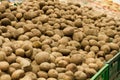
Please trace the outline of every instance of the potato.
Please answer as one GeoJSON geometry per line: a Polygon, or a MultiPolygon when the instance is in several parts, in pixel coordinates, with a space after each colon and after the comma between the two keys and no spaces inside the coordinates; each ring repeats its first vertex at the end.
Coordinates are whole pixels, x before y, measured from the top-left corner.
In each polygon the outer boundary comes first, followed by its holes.
{"type": "Polygon", "coordinates": [[[36,80],[47,80],[44,78],[39,78],[36,80]]]}
{"type": "Polygon", "coordinates": [[[78,64],[82,64],[82,63],[84,60],[83,55],[79,54],[73,54],[70,59],[70,62],[73,63],[78,64]]]}
{"type": "Polygon", "coordinates": [[[97,72],[98,70],[98,65],[94,63],[89,63],[91,64],[88,64],[90,68],[92,68],[96,70],[97,72]]]}
{"type": "Polygon", "coordinates": [[[90,63],[95,63],[95,59],[93,58],[87,58],[85,62],[85,63],[89,64],[90,63]]]}
{"type": "Polygon", "coordinates": [[[9,8],[9,2],[7,1],[2,1],[1,3],[7,8],[9,8]]]}
{"type": "Polygon", "coordinates": [[[106,61],[110,60],[113,56],[112,54],[109,54],[105,55],[105,57],[106,61]]]}
{"type": "Polygon", "coordinates": [[[93,46],[89,49],[94,52],[98,52],[99,51],[99,47],[95,46],[93,46]]]}
{"type": "Polygon", "coordinates": [[[82,40],[84,36],[82,32],[75,32],[73,35],[73,40],[80,41],[82,40]]]}
{"type": "Polygon", "coordinates": [[[63,31],[59,30],[60,29],[55,29],[54,32],[54,34],[58,34],[59,36],[63,37],[64,35],[63,31]]]}
{"type": "Polygon", "coordinates": [[[108,41],[109,37],[107,35],[103,34],[98,34],[98,40],[101,41],[108,41]]]}
{"type": "Polygon", "coordinates": [[[23,26],[24,31],[28,31],[32,30],[35,26],[34,24],[30,23],[23,26]]]}
{"type": "Polygon", "coordinates": [[[18,56],[24,56],[25,55],[25,51],[23,49],[19,48],[20,49],[16,49],[15,54],[18,56]]]}
{"type": "Polygon", "coordinates": [[[106,35],[110,37],[114,37],[116,33],[115,32],[115,31],[111,29],[107,29],[106,31],[106,35]]]}
{"type": "Polygon", "coordinates": [[[87,78],[87,76],[84,72],[80,71],[76,71],[74,75],[76,80],[86,80],[87,78]]]}
{"type": "Polygon", "coordinates": [[[81,42],[81,44],[78,42],[74,40],[72,40],[68,42],[68,45],[71,46],[78,48],[80,48],[82,44],[81,42]]]}
{"type": "Polygon", "coordinates": [[[55,78],[49,78],[46,80],[58,80],[55,78]]]}
{"type": "Polygon", "coordinates": [[[43,44],[39,41],[34,41],[32,45],[33,45],[34,48],[38,48],[42,46],[40,45],[43,44]]]}
{"type": "Polygon", "coordinates": [[[36,17],[37,15],[35,12],[31,11],[27,12],[25,12],[23,16],[25,20],[31,20],[31,19],[36,17]]]}
{"type": "Polygon", "coordinates": [[[64,56],[69,55],[71,51],[68,49],[59,49],[59,52],[63,54],[64,56]]]}
{"type": "Polygon", "coordinates": [[[72,77],[73,79],[74,75],[72,71],[71,71],[66,71],[65,74],[72,77]]]}
{"type": "Polygon", "coordinates": [[[68,62],[64,60],[60,60],[57,64],[57,66],[62,67],[66,67],[68,64],[68,62]]]}
{"type": "Polygon", "coordinates": [[[64,73],[66,70],[66,68],[63,68],[57,67],[56,70],[58,73],[64,73]]]}
{"type": "Polygon", "coordinates": [[[119,50],[119,45],[114,43],[109,43],[111,44],[108,44],[111,49],[115,50],[119,50]]]}
{"type": "Polygon", "coordinates": [[[74,12],[78,15],[80,15],[82,12],[82,10],[80,9],[78,9],[74,12]]]}
{"type": "Polygon", "coordinates": [[[115,55],[116,55],[118,51],[116,50],[112,50],[110,54],[114,56],[115,55]]]}
{"type": "Polygon", "coordinates": [[[15,70],[16,72],[16,69],[12,67],[9,67],[8,69],[8,73],[11,75],[15,70]]]}
{"type": "MultiPolygon", "coordinates": [[[[119,23],[120,19],[109,18],[106,14],[102,14],[97,12],[90,7],[81,7],[81,5],[77,3],[71,3],[70,4],[68,0],[68,5],[61,3],[57,0],[40,0],[42,1],[34,0],[29,0],[22,3],[18,6],[13,6],[7,1],[2,1],[0,7],[0,35],[1,33],[0,40],[0,67],[0,80],[5,80],[6,78],[12,80],[75,80],[89,80],[99,70],[104,66],[105,62],[113,57],[119,51],[120,43],[119,35],[120,35],[119,23]]],[[[61,2],[66,2],[65,0],[61,2]]]]}
{"type": "Polygon", "coordinates": [[[11,76],[12,79],[16,80],[22,78],[25,74],[24,75],[24,70],[20,69],[19,69],[15,71],[14,71],[11,76]]]}
{"type": "Polygon", "coordinates": [[[85,72],[87,75],[87,77],[90,77],[96,74],[97,73],[95,69],[90,68],[86,68],[85,71],[85,72]]]}
{"type": "Polygon", "coordinates": [[[98,46],[101,47],[104,45],[105,45],[106,42],[104,41],[98,41],[98,46]]]}
{"type": "Polygon", "coordinates": [[[76,72],[77,71],[77,67],[76,64],[72,63],[71,63],[67,65],[66,68],[68,71],[76,72]]]}
{"type": "Polygon", "coordinates": [[[6,17],[4,18],[7,18],[12,21],[16,20],[15,19],[15,16],[13,14],[9,13],[5,12],[7,13],[2,14],[6,17]]]}
{"type": "Polygon", "coordinates": [[[40,70],[39,65],[35,64],[33,64],[31,65],[32,69],[32,73],[33,72],[37,74],[38,71],[40,70]]]}
{"type": "Polygon", "coordinates": [[[46,62],[49,61],[50,57],[50,54],[46,52],[39,52],[37,55],[36,53],[35,60],[37,63],[38,64],[39,64],[46,61],[46,62]]]}
{"type": "Polygon", "coordinates": [[[31,42],[26,40],[25,42],[24,40],[24,43],[21,48],[25,50],[25,56],[28,57],[32,56],[33,50],[32,43],[31,42]]]}
{"type": "Polygon", "coordinates": [[[44,23],[48,22],[49,18],[47,15],[41,15],[39,18],[39,20],[43,23],[44,23]]]}
{"type": "Polygon", "coordinates": [[[15,23],[15,28],[21,28],[24,29],[22,28],[25,24],[25,22],[19,22],[15,23]]]}
{"type": "Polygon", "coordinates": [[[48,76],[53,78],[57,78],[58,76],[58,72],[54,69],[50,69],[48,72],[48,76]]]}
{"type": "Polygon", "coordinates": [[[85,56],[88,58],[95,58],[96,55],[95,52],[91,51],[85,56]]]}
{"type": "Polygon", "coordinates": [[[89,41],[85,39],[83,39],[81,43],[81,46],[84,47],[88,46],[89,45],[89,41]]]}
{"type": "Polygon", "coordinates": [[[33,34],[33,36],[41,36],[41,32],[40,31],[36,29],[32,29],[31,31],[33,34]]]}
{"type": "Polygon", "coordinates": [[[11,25],[11,21],[7,18],[5,18],[1,20],[1,25],[8,26],[6,25],[11,25]]]}
{"type": "Polygon", "coordinates": [[[9,65],[11,66],[9,67],[12,67],[16,69],[20,69],[21,67],[22,66],[18,63],[13,63],[9,65]]]}
{"type": "Polygon", "coordinates": [[[98,51],[97,54],[98,57],[103,57],[105,54],[105,52],[103,51],[98,51]]]}
{"type": "Polygon", "coordinates": [[[23,16],[22,13],[18,13],[17,12],[16,17],[19,21],[22,17],[23,16]]]}
{"type": "Polygon", "coordinates": [[[74,25],[79,28],[80,27],[82,27],[82,23],[81,19],[77,19],[74,21],[74,25]]]}
{"type": "Polygon", "coordinates": [[[50,64],[48,62],[44,62],[40,64],[40,70],[47,71],[50,69],[50,64]]]}
{"type": "Polygon", "coordinates": [[[29,76],[24,76],[24,77],[19,80],[31,80],[31,77],[29,76]]]}
{"type": "Polygon", "coordinates": [[[86,46],[84,49],[84,50],[89,52],[90,50],[90,46],[86,46]]]}
{"type": "Polygon", "coordinates": [[[3,71],[7,71],[9,67],[9,63],[5,61],[1,61],[0,64],[0,69],[3,71]]]}
{"type": "Polygon", "coordinates": [[[63,44],[67,44],[68,41],[70,41],[70,38],[68,37],[62,37],[58,42],[58,43],[63,44]]]}
{"type": "Polygon", "coordinates": [[[44,33],[49,36],[53,36],[54,34],[54,32],[49,30],[44,33]]]}
{"type": "Polygon", "coordinates": [[[105,62],[105,58],[104,57],[100,57],[97,59],[99,59],[103,62],[105,62]]]}
{"type": "Polygon", "coordinates": [[[63,56],[62,53],[58,52],[52,52],[51,55],[52,55],[56,58],[57,57],[62,57],[63,56]]]}
{"type": "Polygon", "coordinates": [[[17,62],[21,65],[21,69],[23,69],[25,71],[30,71],[31,69],[30,61],[29,60],[18,56],[16,60],[16,62],[17,62]]]}
{"type": "Polygon", "coordinates": [[[98,69],[100,69],[104,66],[104,62],[103,62],[99,59],[97,59],[96,62],[97,66],[98,64],[98,69]]]}
{"type": "Polygon", "coordinates": [[[89,44],[92,46],[97,46],[98,44],[96,40],[91,39],[90,41],[89,39],[89,44]]]}
{"type": "Polygon", "coordinates": [[[6,56],[6,53],[2,51],[0,51],[0,61],[4,61],[6,56]]]}
{"type": "Polygon", "coordinates": [[[64,74],[66,73],[59,73],[58,75],[58,79],[68,80],[72,80],[72,77],[67,75],[64,74]]]}
{"type": "Polygon", "coordinates": [[[40,1],[39,4],[41,10],[45,5],[45,1],[40,1]]]}
{"type": "Polygon", "coordinates": [[[72,27],[66,27],[63,31],[64,35],[69,35],[67,36],[72,35],[73,35],[74,31],[74,28],[72,27]]]}
{"type": "Polygon", "coordinates": [[[82,66],[77,66],[77,70],[80,71],[84,71],[84,67],[82,66]]]}
{"type": "Polygon", "coordinates": [[[12,53],[12,54],[6,57],[6,61],[9,63],[15,62],[16,58],[16,55],[12,53]]]}
{"type": "Polygon", "coordinates": [[[24,34],[30,38],[34,37],[32,32],[27,32],[24,34]]]}
{"type": "Polygon", "coordinates": [[[0,5],[0,12],[3,12],[1,13],[5,12],[6,9],[4,5],[0,5]]]}
{"type": "Polygon", "coordinates": [[[37,77],[35,73],[31,72],[26,72],[26,74],[24,75],[28,76],[33,80],[37,79],[37,77]]]}
{"type": "Polygon", "coordinates": [[[10,75],[6,74],[3,74],[0,78],[0,80],[12,80],[10,75]]]}
{"type": "Polygon", "coordinates": [[[41,71],[40,71],[37,73],[38,77],[42,78],[46,78],[47,80],[48,76],[47,72],[41,71]]]}
{"type": "Polygon", "coordinates": [[[101,46],[101,50],[105,52],[103,53],[109,53],[111,49],[110,49],[109,45],[106,44],[106,45],[101,46]]]}

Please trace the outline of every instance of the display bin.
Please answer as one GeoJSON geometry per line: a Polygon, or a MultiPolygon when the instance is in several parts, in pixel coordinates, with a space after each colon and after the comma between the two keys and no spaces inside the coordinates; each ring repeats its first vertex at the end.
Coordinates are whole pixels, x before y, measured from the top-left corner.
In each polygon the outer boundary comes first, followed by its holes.
{"type": "Polygon", "coordinates": [[[106,63],[103,68],[98,71],[90,80],[120,80],[120,52],[118,53],[116,54],[118,55],[116,55],[111,59],[107,62],[106,63]]]}
{"type": "Polygon", "coordinates": [[[120,52],[111,59],[106,63],[110,65],[108,66],[109,68],[109,80],[120,80],[120,76],[119,78],[120,74],[119,76],[120,72],[120,52]]]}
{"type": "Polygon", "coordinates": [[[109,71],[108,67],[109,68],[108,66],[110,65],[106,64],[105,64],[103,68],[98,71],[90,80],[109,80],[109,72],[107,71],[109,71]]]}

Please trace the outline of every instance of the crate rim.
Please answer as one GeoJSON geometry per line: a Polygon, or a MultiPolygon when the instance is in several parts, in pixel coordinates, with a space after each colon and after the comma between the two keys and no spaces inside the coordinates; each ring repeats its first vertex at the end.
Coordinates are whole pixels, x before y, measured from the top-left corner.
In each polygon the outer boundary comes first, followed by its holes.
{"type": "Polygon", "coordinates": [[[102,72],[106,70],[107,67],[109,67],[109,64],[105,64],[93,77],[89,80],[94,80],[100,75],[101,75],[102,72]]]}
{"type": "Polygon", "coordinates": [[[115,61],[120,57],[120,52],[118,52],[115,56],[106,62],[106,64],[111,64],[115,61]]]}

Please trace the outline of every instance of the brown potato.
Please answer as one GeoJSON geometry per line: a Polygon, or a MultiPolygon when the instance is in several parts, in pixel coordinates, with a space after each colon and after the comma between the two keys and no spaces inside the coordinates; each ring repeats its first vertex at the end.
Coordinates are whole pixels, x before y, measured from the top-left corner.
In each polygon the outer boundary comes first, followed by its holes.
{"type": "Polygon", "coordinates": [[[44,62],[42,63],[41,63],[39,67],[40,67],[40,70],[46,71],[50,71],[49,70],[51,67],[49,63],[48,62],[44,62]]]}
{"type": "Polygon", "coordinates": [[[72,27],[66,27],[63,31],[64,34],[70,36],[68,35],[73,35],[74,32],[74,28],[72,27]]]}
{"type": "Polygon", "coordinates": [[[6,56],[6,53],[2,51],[0,51],[0,61],[4,61],[6,56]]]}
{"type": "Polygon", "coordinates": [[[7,71],[9,67],[9,63],[5,61],[1,61],[0,64],[0,69],[3,71],[7,71]]]}
{"type": "Polygon", "coordinates": [[[4,5],[0,5],[0,12],[3,12],[1,13],[5,12],[5,8],[6,9],[4,5]]]}
{"type": "Polygon", "coordinates": [[[6,74],[2,74],[4,75],[1,75],[0,80],[12,80],[10,75],[6,74]]]}
{"type": "Polygon", "coordinates": [[[1,20],[1,25],[8,26],[6,25],[11,25],[11,21],[7,18],[5,18],[1,20]]]}
{"type": "Polygon", "coordinates": [[[84,60],[83,55],[79,54],[73,54],[70,59],[70,62],[73,63],[78,64],[82,64],[82,63],[84,60]]]}
{"type": "Polygon", "coordinates": [[[84,36],[82,32],[75,32],[73,35],[73,40],[80,41],[82,40],[84,36]]]}
{"type": "Polygon", "coordinates": [[[47,80],[48,76],[47,72],[41,71],[40,70],[37,74],[38,76],[42,78],[46,78],[47,80]]]}
{"type": "Polygon", "coordinates": [[[71,63],[67,65],[66,68],[68,71],[76,72],[77,71],[77,67],[76,64],[72,63],[71,63]]]}
{"type": "Polygon", "coordinates": [[[48,72],[48,76],[53,78],[57,78],[58,76],[58,72],[54,69],[50,69],[48,72]]]}
{"type": "Polygon", "coordinates": [[[87,79],[87,75],[83,72],[81,71],[77,71],[77,73],[76,71],[74,75],[76,80],[86,80],[87,79]]]}
{"type": "Polygon", "coordinates": [[[46,61],[46,62],[49,61],[50,57],[50,54],[46,52],[39,52],[37,55],[36,53],[35,60],[37,63],[38,64],[39,64],[46,61]]]}
{"type": "Polygon", "coordinates": [[[11,78],[15,80],[18,79],[19,79],[25,75],[24,70],[19,69],[15,71],[14,71],[11,76],[11,78]]]}

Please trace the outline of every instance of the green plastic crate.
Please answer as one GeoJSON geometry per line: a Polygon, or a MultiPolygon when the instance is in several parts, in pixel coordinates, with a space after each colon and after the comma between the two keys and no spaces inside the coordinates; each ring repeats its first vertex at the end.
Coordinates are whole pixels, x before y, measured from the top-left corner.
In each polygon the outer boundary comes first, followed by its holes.
{"type": "Polygon", "coordinates": [[[106,63],[109,64],[109,80],[116,80],[120,80],[119,74],[120,74],[120,52],[111,59],[106,63]],[[118,79],[118,78],[119,78],[119,79],[118,79]]]}
{"type": "Polygon", "coordinates": [[[109,69],[109,64],[105,64],[103,68],[98,71],[97,74],[96,74],[89,80],[109,80],[109,72],[107,71],[109,71],[108,67],[109,69]]]}
{"type": "Polygon", "coordinates": [[[116,54],[118,55],[116,55],[111,59],[107,62],[106,63],[104,67],[100,70],[99,70],[97,74],[96,74],[90,79],[93,80],[120,80],[120,52],[118,53],[116,54]]]}

